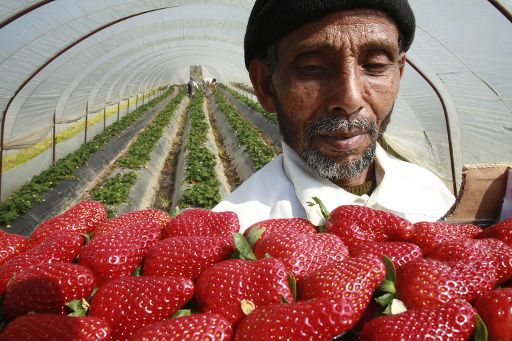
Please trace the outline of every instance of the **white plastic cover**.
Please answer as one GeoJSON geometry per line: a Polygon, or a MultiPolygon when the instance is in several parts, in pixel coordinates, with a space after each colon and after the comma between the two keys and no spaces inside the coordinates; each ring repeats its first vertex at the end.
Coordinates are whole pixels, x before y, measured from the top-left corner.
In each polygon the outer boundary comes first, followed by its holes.
{"type": "MultiPolygon", "coordinates": [[[[190,65],[202,65],[208,77],[224,82],[235,81],[250,84],[243,60],[243,36],[253,0],[59,0],[51,1],[1,0],[0,8],[0,112],[4,112],[3,150],[27,147],[45,138],[52,129],[54,115],[58,125],[82,119],[88,110],[90,114],[130,97],[142,96],[142,92],[171,83],[183,83],[188,80],[190,65]]],[[[391,124],[385,136],[387,144],[405,158],[434,170],[451,186],[452,172],[447,132],[449,127],[452,145],[454,172],[458,177],[463,164],[470,163],[510,161],[512,156],[512,24],[487,0],[409,0],[417,18],[417,34],[407,58],[420,72],[408,67],[403,81],[391,124]],[[441,97],[447,113],[445,118],[441,97]]],[[[504,9],[512,10],[512,0],[498,1],[504,9]]]]}

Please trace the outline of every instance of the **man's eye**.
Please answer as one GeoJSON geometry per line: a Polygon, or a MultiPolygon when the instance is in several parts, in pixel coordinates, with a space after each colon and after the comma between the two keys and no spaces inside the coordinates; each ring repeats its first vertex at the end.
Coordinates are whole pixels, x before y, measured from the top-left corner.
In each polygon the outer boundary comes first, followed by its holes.
{"type": "Polygon", "coordinates": [[[303,65],[298,67],[299,72],[307,75],[316,74],[322,72],[323,68],[317,65],[311,64],[307,64],[309,65],[303,65]]]}
{"type": "Polygon", "coordinates": [[[387,72],[390,68],[390,64],[382,63],[368,63],[363,65],[364,70],[370,74],[382,74],[387,72]]]}

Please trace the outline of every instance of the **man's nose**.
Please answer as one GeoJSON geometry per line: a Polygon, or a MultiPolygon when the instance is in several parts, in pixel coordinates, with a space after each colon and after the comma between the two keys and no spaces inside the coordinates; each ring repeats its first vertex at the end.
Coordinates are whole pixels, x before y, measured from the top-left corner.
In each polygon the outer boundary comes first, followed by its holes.
{"type": "Polygon", "coordinates": [[[330,113],[341,115],[350,116],[361,111],[363,108],[363,83],[359,74],[355,66],[345,66],[343,69],[338,71],[332,78],[329,86],[327,90],[329,94],[327,98],[327,108],[330,113]]]}

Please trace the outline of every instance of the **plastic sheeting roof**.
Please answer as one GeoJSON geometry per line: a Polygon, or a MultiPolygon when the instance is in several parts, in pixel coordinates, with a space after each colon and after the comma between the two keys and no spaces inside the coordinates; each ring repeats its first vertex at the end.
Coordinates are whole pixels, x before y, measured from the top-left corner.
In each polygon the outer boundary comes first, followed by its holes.
{"type": "MultiPolygon", "coordinates": [[[[42,140],[53,127],[54,114],[57,124],[77,120],[86,114],[153,88],[172,83],[185,83],[189,77],[190,65],[202,65],[209,75],[223,82],[235,81],[250,84],[243,60],[243,38],[248,17],[254,0],[57,0],[53,1],[1,0],[0,5],[0,110],[3,114],[3,149],[23,148],[42,140]]],[[[403,80],[391,123],[385,136],[387,143],[405,158],[434,170],[449,184],[452,180],[452,169],[459,182],[462,165],[472,163],[511,161],[512,157],[512,26],[510,20],[512,0],[493,1],[479,0],[409,0],[417,18],[416,38],[408,55],[410,65],[403,80]],[[452,140],[447,137],[447,126],[452,140]]]]}

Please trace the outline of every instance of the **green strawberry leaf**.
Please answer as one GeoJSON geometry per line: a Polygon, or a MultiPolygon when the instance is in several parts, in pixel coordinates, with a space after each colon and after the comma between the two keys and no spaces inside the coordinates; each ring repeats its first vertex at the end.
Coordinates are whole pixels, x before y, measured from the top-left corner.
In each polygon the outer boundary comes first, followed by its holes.
{"type": "Polygon", "coordinates": [[[190,316],[192,315],[192,311],[189,309],[181,309],[177,311],[172,317],[173,318],[185,316],[190,316]]]}
{"type": "Polygon", "coordinates": [[[476,318],[477,322],[474,337],[474,341],[487,341],[488,339],[488,331],[486,326],[484,322],[478,314],[477,313],[476,318]]]}
{"type": "Polygon", "coordinates": [[[84,239],[86,244],[88,242],[92,239],[92,232],[88,234],[83,233],[85,234],[81,234],[81,235],[84,239]]]}
{"type": "Polygon", "coordinates": [[[131,276],[139,277],[142,276],[142,266],[137,267],[132,273],[131,276]]]}
{"type": "Polygon", "coordinates": [[[285,298],[287,297],[283,297],[285,296],[281,294],[280,293],[281,303],[285,304],[289,304],[290,302],[285,298]]]}
{"type": "Polygon", "coordinates": [[[89,306],[88,302],[84,299],[80,300],[73,300],[65,304],[72,312],[67,316],[72,316],[79,317],[86,316],[89,306]]]}
{"type": "Polygon", "coordinates": [[[385,266],[386,270],[386,279],[394,283],[396,283],[396,269],[392,260],[388,256],[384,255],[383,258],[383,262],[385,266]]]}
{"type": "Polygon", "coordinates": [[[259,225],[254,227],[250,230],[250,231],[247,236],[247,240],[251,246],[255,246],[253,245],[259,240],[266,229],[264,227],[260,227],[259,225]]]}
{"type": "Polygon", "coordinates": [[[379,285],[378,290],[388,293],[394,294],[396,293],[396,289],[395,284],[393,281],[386,279],[379,285]]]}
{"type": "Polygon", "coordinates": [[[294,273],[289,272],[287,277],[290,288],[294,301],[297,301],[297,282],[295,276],[292,274],[294,273]]]}
{"type": "Polygon", "coordinates": [[[241,259],[252,260],[256,260],[256,258],[249,243],[242,234],[238,233],[234,233],[234,240],[237,251],[238,250],[241,259]]]}
{"type": "Polygon", "coordinates": [[[180,208],[178,207],[180,206],[176,206],[170,213],[171,218],[176,216],[180,214],[181,212],[180,208]]]}
{"type": "MultiPolygon", "coordinates": [[[[329,215],[329,213],[327,209],[321,200],[317,197],[312,197],[313,202],[308,200],[307,204],[308,206],[313,207],[316,205],[318,205],[320,209],[321,213],[324,218],[324,222],[326,223],[328,219],[329,215]]],[[[318,225],[317,228],[319,233],[322,233],[326,231],[326,226],[324,225],[318,225]]]]}
{"type": "Polygon", "coordinates": [[[264,258],[265,259],[269,259],[273,258],[269,253],[265,253],[264,258]]]}
{"type": "Polygon", "coordinates": [[[394,295],[390,293],[387,293],[383,295],[376,298],[375,299],[376,302],[381,306],[385,308],[390,311],[392,302],[394,298],[394,295]]]}

